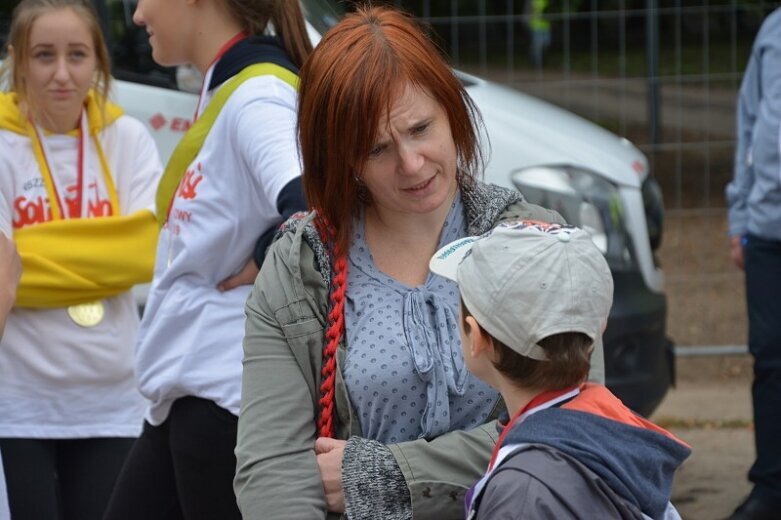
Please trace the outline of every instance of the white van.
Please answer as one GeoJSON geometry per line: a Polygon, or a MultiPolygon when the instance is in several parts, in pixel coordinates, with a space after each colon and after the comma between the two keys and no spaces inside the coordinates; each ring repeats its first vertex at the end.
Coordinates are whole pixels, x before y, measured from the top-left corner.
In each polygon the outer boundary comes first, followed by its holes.
{"type": "MultiPolygon", "coordinates": [[[[464,73],[456,72],[482,114],[490,141],[490,157],[485,174],[485,181],[519,190],[532,202],[557,210],[571,223],[587,229],[608,260],[615,280],[614,303],[604,338],[607,384],[626,404],[645,416],[653,411],[675,379],[672,345],[665,335],[666,302],[663,290],[664,278],[653,254],[661,239],[663,209],[659,186],[650,174],[646,158],[632,143],[564,110],[524,94],[464,73]]],[[[131,23],[136,0],[97,0],[114,63],[116,101],[130,114],[144,122],[153,134],[164,162],[192,122],[198,84],[188,69],[165,69],[153,63],[145,31],[131,23]]],[[[340,17],[340,9],[334,0],[302,0],[314,42],[340,17]]],[[[4,35],[3,22],[7,23],[11,13],[0,12],[0,41],[4,35]]]]}

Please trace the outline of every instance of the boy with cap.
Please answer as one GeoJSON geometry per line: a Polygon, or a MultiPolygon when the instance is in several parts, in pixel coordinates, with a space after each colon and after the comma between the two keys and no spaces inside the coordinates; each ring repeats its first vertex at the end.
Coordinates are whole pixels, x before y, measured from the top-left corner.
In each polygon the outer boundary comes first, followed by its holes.
{"type": "Polygon", "coordinates": [[[585,383],[594,343],[600,340],[612,304],[613,282],[607,263],[586,232],[575,227],[529,221],[504,222],[484,236],[463,238],[440,249],[430,261],[431,271],[459,283],[462,298],[461,331],[465,363],[472,372],[501,392],[511,417],[503,428],[485,476],[468,491],[466,501],[468,519],[562,519],[567,518],[680,519],[669,500],[674,472],[690,452],[689,447],[668,432],[631,412],[604,386],[585,383]]]}

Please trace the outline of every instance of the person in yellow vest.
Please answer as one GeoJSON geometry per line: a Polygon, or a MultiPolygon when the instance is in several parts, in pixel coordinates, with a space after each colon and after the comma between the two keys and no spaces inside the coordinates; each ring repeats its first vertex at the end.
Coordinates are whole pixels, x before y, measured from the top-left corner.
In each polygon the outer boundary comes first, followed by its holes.
{"type": "Polygon", "coordinates": [[[535,69],[541,68],[543,64],[544,51],[551,45],[551,32],[550,21],[545,17],[544,12],[548,5],[548,0],[528,0],[527,4],[528,20],[528,25],[530,32],[530,55],[535,69]]]}
{"type": "Polygon", "coordinates": [[[269,243],[283,220],[306,207],[300,180],[301,169],[296,142],[297,73],[311,49],[300,4],[291,0],[198,0],[191,2],[140,0],[133,19],[147,31],[155,62],[168,66],[192,63],[204,78],[193,124],[171,156],[157,191],[157,212],[161,227],[154,278],[143,317],[137,350],[136,372],[141,393],[149,400],[143,432],[128,458],[107,511],[106,520],[131,519],[241,519],[232,486],[236,465],[235,448],[240,404],[245,303],[269,243]]]}
{"type": "Polygon", "coordinates": [[[0,347],[0,444],[12,518],[25,519],[100,519],[124,460],[140,428],[144,402],[133,382],[133,352],[139,325],[138,311],[130,287],[151,278],[158,229],[154,214],[154,188],[162,169],[152,137],[140,122],[123,114],[121,109],[107,100],[110,84],[108,55],[93,7],[88,0],[24,0],[15,8],[11,24],[5,76],[11,91],[0,94],[0,232],[14,239],[24,269],[0,347]]]}

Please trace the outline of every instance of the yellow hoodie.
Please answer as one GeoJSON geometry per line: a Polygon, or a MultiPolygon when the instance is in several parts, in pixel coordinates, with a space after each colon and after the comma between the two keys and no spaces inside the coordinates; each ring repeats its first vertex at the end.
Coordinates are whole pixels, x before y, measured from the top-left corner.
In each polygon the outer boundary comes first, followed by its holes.
{"type": "MultiPolygon", "coordinates": [[[[23,272],[17,294],[16,307],[52,308],[90,302],[117,295],[128,290],[135,284],[149,281],[152,277],[158,230],[154,214],[147,209],[127,215],[81,219],[54,220],[14,230],[14,238],[22,260],[23,272]]],[[[16,95],[12,93],[0,93],[0,129],[28,136],[30,123],[19,108],[16,95]]],[[[90,135],[96,137],[104,127],[109,126],[122,115],[122,109],[108,102],[102,115],[94,93],[90,92],[85,103],[90,135]]],[[[119,214],[119,207],[115,204],[114,212],[119,214]]],[[[111,185],[108,190],[116,192],[111,185]]]]}

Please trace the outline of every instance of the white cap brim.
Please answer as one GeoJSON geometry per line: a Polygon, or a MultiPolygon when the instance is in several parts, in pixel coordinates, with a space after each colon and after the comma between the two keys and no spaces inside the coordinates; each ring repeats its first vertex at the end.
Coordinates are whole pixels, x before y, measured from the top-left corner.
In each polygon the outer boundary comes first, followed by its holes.
{"type": "Polygon", "coordinates": [[[431,272],[453,281],[457,282],[457,273],[458,267],[465,257],[471,250],[474,243],[479,237],[473,236],[462,238],[446,245],[437,251],[431,259],[429,265],[431,272]]]}

